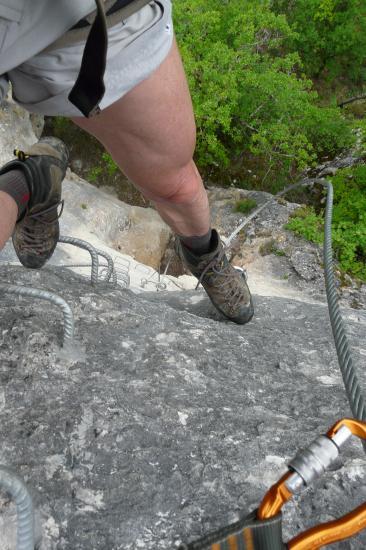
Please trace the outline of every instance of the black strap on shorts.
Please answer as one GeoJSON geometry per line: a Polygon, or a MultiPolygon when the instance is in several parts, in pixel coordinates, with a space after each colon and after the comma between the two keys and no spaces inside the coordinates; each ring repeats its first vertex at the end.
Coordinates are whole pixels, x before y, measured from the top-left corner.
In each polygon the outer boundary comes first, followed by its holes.
{"type": "MultiPolygon", "coordinates": [[[[80,70],[76,81],[68,97],[69,101],[74,105],[87,117],[92,117],[100,112],[99,104],[105,93],[104,76],[106,65],[108,42],[107,21],[107,17],[119,11],[122,19],[128,17],[150,2],[150,0],[117,0],[105,15],[103,0],[95,0],[97,9],[95,18],[87,38],[82,58],[80,70]]],[[[73,28],[75,29],[89,26],[89,22],[85,19],[81,19],[73,28]]]]}
{"type": "Polygon", "coordinates": [[[287,546],[283,543],[282,524],[282,515],[281,513],[267,520],[257,520],[257,512],[253,512],[244,518],[228,526],[209,534],[197,541],[181,545],[178,550],[210,550],[219,548],[221,550],[285,550],[287,546]]]}
{"type": "Polygon", "coordinates": [[[97,10],[96,16],[89,33],[84,50],[80,70],[77,79],[68,97],[69,101],[75,105],[86,117],[91,117],[100,112],[99,104],[105,92],[104,75],[106,63],[108,40],[106,20],[103,4],[103,0],[96,0],[97,10]]]}

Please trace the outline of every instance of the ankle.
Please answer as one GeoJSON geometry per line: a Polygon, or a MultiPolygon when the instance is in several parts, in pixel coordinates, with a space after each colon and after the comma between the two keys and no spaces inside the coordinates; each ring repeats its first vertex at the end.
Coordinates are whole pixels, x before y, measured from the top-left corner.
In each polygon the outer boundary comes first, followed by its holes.
{"type": "Polygon", "coordinates": [[[211,247],[212,235],[212,230],[210,229],[207,233],[201,236],[188,236],[190,237],[183,236],[179,236],[181,243],[192,252],[195,256],[201,256],[210,252],[211,247]]]}
{"type": "Polygon", "coordinates": [[[20,170],[15,168],[0,175],[0,191],[8,195],[15,203],[18,210],[17,219],[21,218],[27,207],[30,197],[30,193],[25,174],[20,170]]]}
{"type": "Polygon", "coordinates": [[[0,251],[2,249],[9,238],[12,234],[17,220],[18,214],[18,208],[16,203],[12,197],[6,193],[0,190],[0,251]]]}

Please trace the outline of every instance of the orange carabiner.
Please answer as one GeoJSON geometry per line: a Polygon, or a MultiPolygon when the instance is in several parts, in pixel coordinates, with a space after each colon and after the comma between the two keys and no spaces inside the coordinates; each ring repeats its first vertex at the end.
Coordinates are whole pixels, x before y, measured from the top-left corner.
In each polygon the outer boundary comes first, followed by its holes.
{"type": "MultiPolygon", "coordinates": [[[[289,550],[316,550],[328,544],[346,539],[358,533],[366,528],[366,502],[353,511],[339,519],[319,525],[297,536],[286,544],[289,550]]],[[[271,487],[265,496],[258,510],[258,519],[263,520],[273,517],[279,513],[283,506],[293,495],[289,481],[294,476],[301,477],[289,470],[275,485],[271,487]]],[[[357,420],[349,419],[343,419],[338,422],[330,429],[326,435],[331,441],[335,442],[340,433],[340,430],[346,428],[354,435],[361,439],[366,440],[366,423],[357,420]]]]}
{"type": "Polygon", "coordinates": [[[339,519],[321,524],[297,536],[287,544],[288,550],[316,550],[326,545],[346,539],[355,535],[366,528],[366,502],[348,514],[339,519]]]}

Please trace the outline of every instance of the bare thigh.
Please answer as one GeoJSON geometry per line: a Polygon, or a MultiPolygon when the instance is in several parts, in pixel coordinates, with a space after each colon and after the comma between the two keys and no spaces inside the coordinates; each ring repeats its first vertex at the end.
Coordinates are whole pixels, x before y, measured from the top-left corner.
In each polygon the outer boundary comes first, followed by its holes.
{"type": "Polygon", "coordinates": [[[99,116],[89,119],[79,117],[73,118],[74,122],[93,135],[102,143],[125,173],[148,197],[168,197],[176,192],[181,179],[189,178],[188,172],[194,172],[195,168],[192,159],[195,146],[196,131],[191,99],[178,47],[175,40],[167,57],[153,74],[118,101],[102,111],[99,116]]]}

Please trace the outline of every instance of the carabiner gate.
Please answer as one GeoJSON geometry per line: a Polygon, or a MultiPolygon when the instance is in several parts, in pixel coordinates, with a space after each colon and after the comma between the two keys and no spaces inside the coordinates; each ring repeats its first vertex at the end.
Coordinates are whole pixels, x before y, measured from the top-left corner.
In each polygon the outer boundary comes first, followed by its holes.
{"type": "MultiPolygon", "coordinates": [[[[350,419],[343,419],[336,423],[325,436],[320,436],[306,449],[300,452],[289,465],[289,471],[268,491],[263,500],[258,511],[258,520],[265,520],[277,515],[288,500],[296,493],[300,491],[325,472],[338,456],[340,447],[353,435],[366,441],[366,422],[350,419]]],[[[353,511],[336,520],[321,524],[297,536],[286,544],[289,550],[314,550],[331,543],[343,540],[355,535],[366,527],[366,502],[353,511]]]]}

